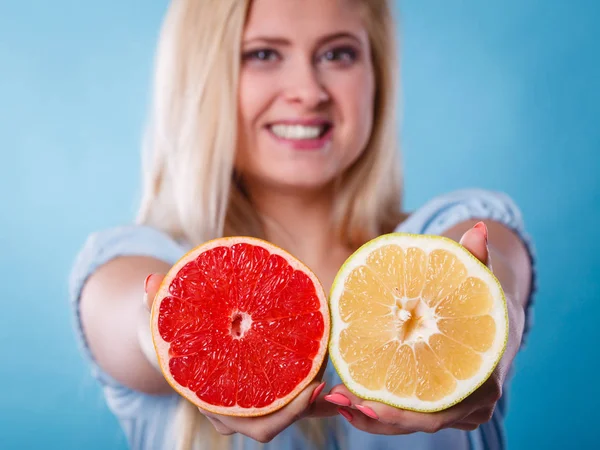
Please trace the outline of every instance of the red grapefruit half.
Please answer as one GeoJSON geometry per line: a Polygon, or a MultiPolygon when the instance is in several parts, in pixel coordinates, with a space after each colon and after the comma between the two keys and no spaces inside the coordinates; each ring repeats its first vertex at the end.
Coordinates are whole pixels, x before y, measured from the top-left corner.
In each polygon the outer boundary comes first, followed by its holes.
{"type": "Polygon", "coordinates": [[[190,251],[173,266],[164,279],[155,298],[151,315],[151,330],[158,361],[166,379],[177,392],[202,409],[218,414],[234,416],[260,416],[276,411],[290,402],[315,378],[325,358],[330,330],[330,320],[326,294],[317,277],[301,262],[283,250],[263,240],[246,237],[228,237],[210,241],[190,251]]]}

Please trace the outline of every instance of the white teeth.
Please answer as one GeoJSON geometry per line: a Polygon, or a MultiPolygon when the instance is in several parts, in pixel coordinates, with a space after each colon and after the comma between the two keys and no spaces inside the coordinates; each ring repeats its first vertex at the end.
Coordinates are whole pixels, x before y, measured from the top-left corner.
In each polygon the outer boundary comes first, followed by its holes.
{"type": "Polygon", "coordinates": [[[302,140],[307,139],[314,139],[319,137],[325,129],[325,126],[313,126],[291,125],[278,124],[270,127],[271,131],[277,136],[281,138],[288,139],[302,140]]]}

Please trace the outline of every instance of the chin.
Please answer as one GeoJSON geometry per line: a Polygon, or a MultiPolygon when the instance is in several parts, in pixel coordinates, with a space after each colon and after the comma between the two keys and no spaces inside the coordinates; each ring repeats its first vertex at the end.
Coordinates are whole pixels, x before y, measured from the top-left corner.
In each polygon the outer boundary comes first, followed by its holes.
{"type": "Polygon", "coordinates": [[[325,189],[333,183],[334,178],[330,177],[319,177],[314,174],[311,176],[299,177],[297,173],[291,175],[288,177],[282,177],[281,174],[276,178],[271,179],[265,184],[268,184],[270,188],[278,190],[280,192],[300,193],[301,192],[313,192],[325,189]]]}

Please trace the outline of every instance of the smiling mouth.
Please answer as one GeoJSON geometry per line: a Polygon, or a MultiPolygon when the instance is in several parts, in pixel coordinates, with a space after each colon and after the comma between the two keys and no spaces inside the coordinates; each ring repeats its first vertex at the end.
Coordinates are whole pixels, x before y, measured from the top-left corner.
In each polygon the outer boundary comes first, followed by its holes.
{"type": "Polygon", "coordinates": [[[323,123],[316,125],[282,124],[275,124],[268,126],[269,131],[277,137],[281,139],[297,141],[308,141],[321,139],[327,135],[332,128],[332,123],[323,123]]]}

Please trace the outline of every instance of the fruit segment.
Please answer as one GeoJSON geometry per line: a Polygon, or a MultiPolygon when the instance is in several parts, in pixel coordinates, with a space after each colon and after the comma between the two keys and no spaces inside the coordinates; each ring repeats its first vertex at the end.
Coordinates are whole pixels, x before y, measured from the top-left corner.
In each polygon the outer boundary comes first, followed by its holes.
{"type": "Polygon", "coordinates": [[[360,317],[376,317],[380,313],[385,314],[389,314],[389,307],[395,303],[394,295],[380,281],[372,270],[364,266],[360,266],[351,272],[347,280],[345,288],[345,293],[340,302],[340,313],[343,320],[348,321],[360,317]]]}
{"type": "Polygon", "coordinates": [[[373,271],[376,276],[388,291],[392,292],[395,296],[400,297],[404,296],[404,273],[405,257],[403,249],[396,245],[389,245],[376,250],[368,256],[366,266],[373,271]]]}
{"type": "Polygon", "coordinates": [[[387,371],[390,366],[398,347],[398,342],[394,340],[387,343],[382,347],[376,349],[377,358],[374,358],[370,355],[359,360],[350,365],[350,373],[353,379],[369,389],[377,390],[384,387],[386,378],[387,371]]]}
{"type": "Polygon", "coordinates": [[[314,284],[307,275],[297,269],[288,273],[282,272],[280,277],[286,279],[285,284],[280,284],[270,290],[263,286],[257,287],[251,300],[249,312],[252,316],[254,320],[276,320],[280,318],[292,317],[296,317],[307,312],[317,311],[321,308],[321,304],[315,288],[314,284]]]}
{"type": "Polygon", "coordinates": [[[350,322],[367,318],[369,320],[373,321],[382,316],[389,315],[390,313],[390,303],[387,304],[377,301],[371,297],[367,297],[351,290],[345,290],[342,295],[339,302],[340,306],[340,313],[345,322],[350,322]]]}
{"type": "Polygon", "coordinates": [[[486,352],[492,345],[496,331],[496,325],[494,320],[490,315],[481,316],[449,319],[439,319],[438,326],[441,332],[447,335],[453,339],[480,352],[486,352]]]}
{"type": "Polygon", "coordinates": [[[180,356],[172,357],[169,362],[169,368],[173,377],[179,384],[188,388],[199,396],[221,405],[231,406],[233,397],[229,394],[223,395],[219,394],[224,384],[231,386],[237,382],[237,376],[231,372],[231,364],[237,364],[239,351],[238,343],[224,347],[221,340],[209,337],[201,350],[186,356],[180,356]],[[214,378],[220,375],[223,376],[220,387],[214,382],[214,378]],[[219,400],[214,397],[220,395],[219,400]]]}
{"type": "MultiPolygon", "coordinates": [[[[260,369],[266,376],[270,384],[270,389],[276,398],[280,398],[289,394],[310,372],[312,365],[312,359],[298,355],[295,349],[289,348],[274,342],[258,334],[255,339],[248,339],[246,343],[247,347],[252,349],[253,354],[255,369],[260,369]]],[[[247,387],[241,383],[238,389],[242,391],[247,387]]]]}
{"type": "Polygon", "coordinates": [[[427,257],[425,252],[418,248],[411,247],[406,250],[404,281],[404,290],[406,298],[415,298],[420,297],[425,280],[425,273],[427,269],[427,257]]]}
{"type": "Polygon", "coordinates": [[[263,270],[271,254],[266,249],[261,247],[242,244],[231,245],[232,263],[238,270],[234,277],[230,278],[230,282],[236,284],[238,295],[238,308],[243,311],[247,311],[251,308],[250,303],[254,297],[254,292],[260,280],[264,279],[264,275],[263,270]]]}
{"type": "Polygon", "coordinates": [[[460,380],[464,380],[472,377],[477,371],[481,365],[482,359],[480,355],[471,349],[449,338],[442,334],[435,334],[430,339],[429,344],[440,361],[452,374],[456,378],[460,380]]]}
{"type": "Polygon", "coordinates": [[[456,256],[444,250],[434,250],[429,255],[424,288],[420,296],[425,300],[427,304],[433,307],[442,299],[452,293],[462,282],[466,277],[466,269],[456,256]]]}
{"type": "MultiPolygon", "coordinates": [[[[200,272],[204,278],[203,281],[207,283],[214,292],[212,296],[204,297],[206,299],[215,298],[219,298],[219,303],[222,307],[235,308],[238,304],[238,300],[237,283],[231,283],[230,279],[234,278],[233,256],[230,247],[221,246],[215,248],[210,252],[201,253],[196,260],[196,263],[200,272]]],[[[182,273],[182,281],[191,285],[195,282],[196,277],[190,273],[182,273]]]]}
{"type": "Polygon", "coordinates": [[[260,408],[272,403],[276,399],[275,395],[275,391],[264,369],[264,366],[255,352],[255,343],[240,339],[239,344],[240,348],[239,371],[239,375],[235,391],[237,404],[244,408],[260,408]],[[240,385],[245,387],[245,389],[237,389],[240,385]]]}
{"type": "Polygon", "coordinates": [[[353,321],[348,327],[341,332],[340,337],[340,349],[346,362],[352,363],[365,357],[372,357],[378,349],[382,347],[387,343],[395,339],[392,316],[388,315],[378,320],[370,320],[366,319],[353,321]]]}
{"type": "MultiPolygon", "coordinates": [[[[241,356],[238,342],[232,342],[230,346],[224,350],[228,353],[223,357],[218,365],[211,368],[211,373],[206,377],[202,386],[195,391],[197,396],[202,400],[209,403],[225,407],[230,407],[235,405],[237,401],[237,392],[236,388],[239,381],[239,364],[241,356]]],[[[197,381],[196,377],[191,380],[197,381]]]]}
{"type": "Polygon", "coordinates": [[[420,342],[415,345],[417,376],[417,383],[416,394],[419,399],[429,401],[433,401],[438,400],[451,393],[456,389],[456,380],[447,370],[436,357],[432,350],[427,344],[420,342]]]}
{"type": "Polygon", "coordinates": [[[300,357],[307,358],[312,358],[317,354],[320,348],[320,340],[324,331],[324,323],[322,315],[318,312],[310,312],[298,316],[286,317],[273,320],[263,320],[255,321],[252,325],[252,330],[268,340],[285,348],[294,349],[295,354],[300,357]],[[305,326],[303,329],[298,329],[297,323],[300,319],[305,326]]]}
{"type": "Polygon", "coordinates": [[[417,376],[416,369],[416,362],[414,352],[411,346],[407,345],[401,345],[397,351],[389,367],[387,374],[386,386],[387,390],[396,395],[402,397],[409,397],[415,394],[417,376]]]}
{"type": "Polygon", "coordinates": [[[261,271],[251,294],[248,298],[239,299],[241,304],[237,309],[246,312],[256,319],[260,318],[264,319],[272,317],[289,316],[295,312],[291,307],[286,307],[281,295],[291,281],[295,274],[293,269],[289,265],[283,258],[277,255],[271,255],[267,260],[261,271]]]}
{"type": "Polygon", "coordinates": [[[456,290],[439,302],[436,308],[436,312],[439,317],[458,317],[475,316],[487,314],[491,309],[493,305],[493,299],[490,291],[488,287],[480,278],[468,277],[456,290]]]}
{"type": "Polygon", "coordinates": [[[169,296],[162,301],[160,308],[160,315],[158,323],[158,329],[164,340],[173,341],[183,334],[187,334],[191,331],[200,331],[210,327],[210,322],[206,320],[206,315],[202,313],[201,307],[195,305],[177,298],[169,296]]]}

